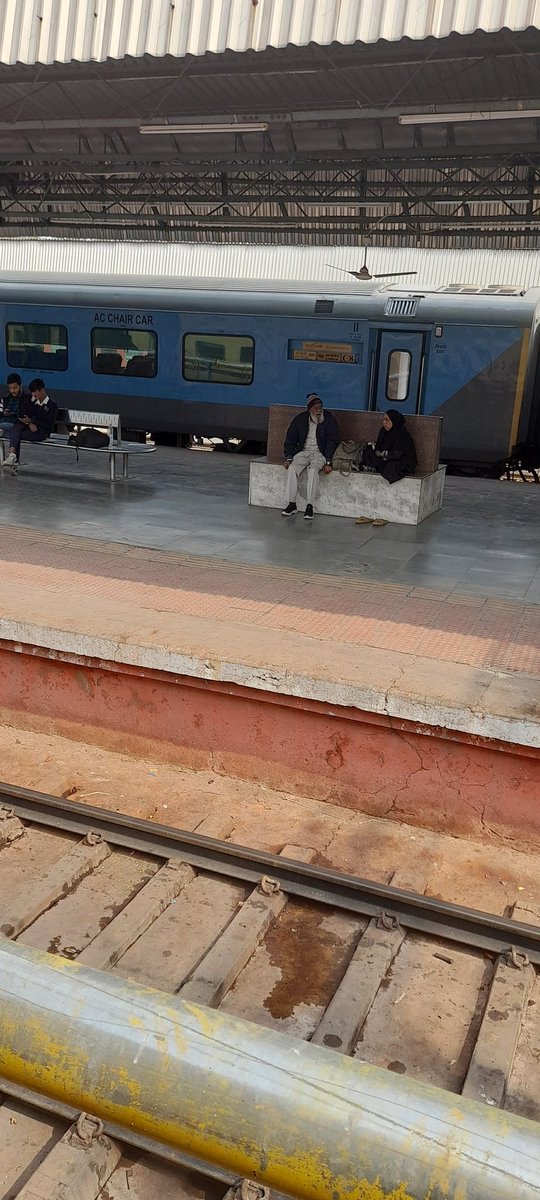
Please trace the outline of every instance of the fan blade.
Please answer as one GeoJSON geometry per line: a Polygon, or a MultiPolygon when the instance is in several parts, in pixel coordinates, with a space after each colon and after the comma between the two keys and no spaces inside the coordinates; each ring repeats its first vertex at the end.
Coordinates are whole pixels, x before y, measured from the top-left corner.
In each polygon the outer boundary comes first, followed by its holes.
{"type": "Polygon", "coordinates": [[[416,275],[419,273],[416,271],[410,271],[406,272],[399,272],[389,273],[377,274],[371,277],[376,279],[381,278],[401,277],[406,276],[416,275]]]}
{"type": "Polygon", "coordinates": [[[343,268],[339,268],[339,267],[332,264],[324,264],[331,269],[334,269],[339,271],[343,273],[354,274],[356,273],[343,268]]]}

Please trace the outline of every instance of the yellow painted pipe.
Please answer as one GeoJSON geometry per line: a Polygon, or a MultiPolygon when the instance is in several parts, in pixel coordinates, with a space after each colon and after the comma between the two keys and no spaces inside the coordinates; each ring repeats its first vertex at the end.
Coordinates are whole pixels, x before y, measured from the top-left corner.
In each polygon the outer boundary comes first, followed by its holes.
{"type": "Polygon", "coordinates": [[[533,1123],[252,1024],[19,945],[0,939],[0,1076],[171,1146],[303,1200],[498,1200],[540,1200],[540,1127],[533,1123]]]}

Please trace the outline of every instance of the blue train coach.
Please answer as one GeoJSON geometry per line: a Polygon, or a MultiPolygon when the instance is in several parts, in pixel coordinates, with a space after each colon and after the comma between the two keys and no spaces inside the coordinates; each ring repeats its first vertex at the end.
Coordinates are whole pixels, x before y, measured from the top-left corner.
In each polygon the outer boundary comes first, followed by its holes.
{"type": "Polygon", "coordinates": [[[333,411],[396,407],[406,413],[440,414],[443,418],[443,459],[485,468],[504,458],[515,442],[539,440],[536,368],[538,355],[537,308],[540,293],[509,288],[471,289],[450,288],[435,292],[353,284],[256,283],[219,280],[160,280],[65,277],[43,282],[22,274],[0,281],[1,373],[19,370],[24,383],[41,374],[59,406],[119,412],[125,428],[265,441],[269,404],[304,404],[307,392],[317,390],[333,411]]]}

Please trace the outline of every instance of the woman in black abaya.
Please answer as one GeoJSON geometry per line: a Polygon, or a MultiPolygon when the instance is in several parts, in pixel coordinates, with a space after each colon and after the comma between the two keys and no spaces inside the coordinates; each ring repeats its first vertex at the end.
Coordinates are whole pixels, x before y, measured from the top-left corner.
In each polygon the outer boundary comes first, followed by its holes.
{"type": "Polygon", "coordinates": [[[375,471],[384,477],[389,484],[393,483],[407,475],[413,474],[417,464],[416,450],[412,437],[406,428],[403,415],[397,410],[391,409],[386,412],[375,444],[369,442],[363,449],[363,467],[375,471]]]}

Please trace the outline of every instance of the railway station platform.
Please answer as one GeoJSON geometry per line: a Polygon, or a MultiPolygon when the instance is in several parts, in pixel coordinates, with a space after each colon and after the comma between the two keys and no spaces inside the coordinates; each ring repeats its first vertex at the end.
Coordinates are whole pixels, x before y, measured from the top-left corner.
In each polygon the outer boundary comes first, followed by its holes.
{"type": "Polygon", "coordinates": [[[508,841],[529,849],[540,846],[540,553],[538,538],[540,490],[532,485],[449,478],[444,509],[418,527],[361,525],[321,515],[312,524],[247,506],[248,458],[162,448],[129,479],[115,484],[58,453],[54,465],[30,450],[19,477],[0,477],[1,576],[0,717],[5,726],[41,733],[51,731],[84,743],[248,781],[336,807],[448,833],[508,841]]]}

